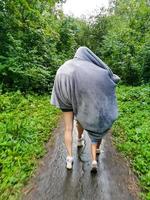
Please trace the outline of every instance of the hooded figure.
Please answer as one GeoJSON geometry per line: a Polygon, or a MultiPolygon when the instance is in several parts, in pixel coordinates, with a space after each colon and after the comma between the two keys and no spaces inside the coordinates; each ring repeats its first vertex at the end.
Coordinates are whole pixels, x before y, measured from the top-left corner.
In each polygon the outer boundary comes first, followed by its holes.
{"type": "Polygon", "coordinates": [[[120,78],[112,72],[108,66],[89,49],[86,47],[80,47],[76,52],[74,58],[64,63],[57,71],[52,92],[51,100],[51,104],[59,108],[68,110],[72,110],[77,120],[85,130],[87,130],[90,138],[97,141],[101,139],[106,132],[110,129],[113,123],[117,118],[118,113],[117,109],[117,105],[115,93],[115,87],[118,82],[120,78]]]}

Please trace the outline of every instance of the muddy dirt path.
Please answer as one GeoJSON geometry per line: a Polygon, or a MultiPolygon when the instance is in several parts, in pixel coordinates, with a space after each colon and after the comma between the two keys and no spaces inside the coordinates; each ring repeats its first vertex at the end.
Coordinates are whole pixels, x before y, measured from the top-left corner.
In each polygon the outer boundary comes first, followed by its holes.
{"type": "Polygon", "coordinates": [[[125,161],[115,150],[111,142],[111,135],[110,133],[105,137],[101,146],[101,153],[99,157],[99,165],[98,172],[95,176],[90,173],[91,162],[90,147],[90,142],[86,132],[84,133],[86,140],[86,146],[83,152],[79,158],[80,153],[76,146],[76,128],[74,131],[74,140],[73,144],[74,160],[74,164],[72,172],[66,170],[65,165],[65,160],[66,152],[63,141],[63,131],[64,129],[63,122],[61,121],[58,128],[54,132],[55,136],[52,147],[50,144],[52,143],[51,141],[47,144],[48,152],[45,156],[40,162],[39,167],[35,176],[30,181],[23,191],[23,198],[21,199],[28,200],[139,200],[138,195],[139,189],[136,183],[136,179],[130,170],[125,161]]]}

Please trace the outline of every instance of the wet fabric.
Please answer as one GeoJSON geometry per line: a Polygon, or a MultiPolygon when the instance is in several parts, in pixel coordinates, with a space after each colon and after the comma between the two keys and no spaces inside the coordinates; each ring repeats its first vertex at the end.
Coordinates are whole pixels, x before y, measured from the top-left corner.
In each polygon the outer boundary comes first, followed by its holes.
{"type": "Polygon", "coordinates": [[[117,118],[118,113],[117,106],[115,91],[116,84],[120,78],[112,72],[108,66],[89,49],[86,47],[80,47],[75,54],[74,58],[64,63],[58,70],[56,74],[51,98],[51,103],[57,107],[63,109],[73,109],[74,114],[76,118],[80,123],[83,128],[88,131],[90,138],[94,140],[97,140],[101,139],[103,135],[107,133],[108,129],[110,129],[113,123],[117,118]]]}

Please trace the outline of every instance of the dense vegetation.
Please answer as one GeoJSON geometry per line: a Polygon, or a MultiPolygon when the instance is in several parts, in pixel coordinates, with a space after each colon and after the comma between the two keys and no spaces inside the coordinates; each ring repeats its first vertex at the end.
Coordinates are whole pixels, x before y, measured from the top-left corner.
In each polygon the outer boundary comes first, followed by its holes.
{"type": "Polygon", "coordinates": [[[117,90],[118,101],[119,105],[120,113],[118,121],[115,123],[114,130],[115,142],[119,150],[125,154],[129,159],[132,166],[140,181],[143,191],[147,195],[143,196],[144,200],[150,200],[150,133],[150,128],[149,124],[150,118],[150,86],[130,87],[120,86],[117,90]]]}
{"type": "MultiPolygon", "coordinates": [[[[11,198],[16,199],[20,188],[31,174],[36,165],[36,158],[40,157],[44,152],[43,143],[49,138],[51,131],[55,126],[57,121],[59,112],[49,105],[49,97],[56,71],[63,62],[73,56],[75,51],[79,46],[83,45],[88,47],[104,60],[113,71],[121,77],[121,83],[128,85],[134,85],[148,84],[150,77],[150,5],[148,0],[112,0],[109,9],[101,9],[97,15],[92,17],[87,21],[70,17],[64,15],[61,9],[63,0],[36,0],[31,1],[27,0],[0,0],[0,94],[0,113],[0,167],[1,179],[0,178],[1,189],[0,194],[3,199],[11,198]]],[[[120,109],[120,117],[115,126],[115,137],[118,148],[131,158],[131,163],[139,178],[144,192],[147,196],[143,198],[150,199],[150,195],[148,192],[150,185],[150,176],[149,145],[148,108],[148,86],[144,86],[138,87],[118,87],[118,96],[120,109]]]]}
{"type": "Polygon", "coordinates": [[[31,90],[39,93],[43,93],[51,90],[54,76],[57,69],[65,60],[72,57],[78,46],[85,45],[92,49],[95,52],[113,69],[116,74],[120,75],[123,83],[134,85],[138,85],[149,81],[150,73],[150,36],[150,7],[147,0],[120,0],[112,1],[108,10],[101,9],[98,15],[87,22],[83,20],[65,16],[61,10],[61,2],[57,0],[41,1],[42,0],[34,1],[23,0],[15,1],[10,0],[6,1],[0,0],[0,82],[2,93],[8,90],[15,90],[19,89],[25,92],[31,90]]]}
{"type": "Polygon", "coordinates": [[[69,17],[65,17],[59,7],[55,7],[55,3],[59,0],[51,0],[47,1],[43,0],[33,1],[24,0],[14,1],[10,0],[6,1],[0,0],[0,81],[2,93],[8,90],[15,90],[19,89],[25,92],[31,91],[42,93],[49,91],[52,85],[53,80],[55,72],[59,65],[63,63],[65,59],[72,55],[77,45],[75,38],[75,35],[77,31],[77,27],[73,19],[69,17]]]}
{"type": "Polygon", "coordinates": [[[53,107],[49,105],[49,97],[47,96],[28,95],[24,96],[19,92],[13,93],[6,93],[3,95],[1,95],[0,104],[0,112],[1,110],[0,119],[0,128],[1,132],[0,143],[0,191],[0,199],[17,199],[19,190],[23,185],[28,178],[32,175],[33,170],[36,166],[36,162],[37,158],[39,158],[45,153],[44,142],[47,141],[51,134],[51,131],[56,127],[59,115],[59,111],[53,107]]]}
{"type": "Polygon", "coordinates": [[[112,4],[109,10],[101,10],[100,14],[96,17],[94,23],[91,24],[90,37],[89,46],[111,67],[116,74],[120,75],[123,83],[131,85],[139,85],[143,83],[149,82],[150,78],[150,16],[150,5],[147,0],[115,0],[112,4]]]}

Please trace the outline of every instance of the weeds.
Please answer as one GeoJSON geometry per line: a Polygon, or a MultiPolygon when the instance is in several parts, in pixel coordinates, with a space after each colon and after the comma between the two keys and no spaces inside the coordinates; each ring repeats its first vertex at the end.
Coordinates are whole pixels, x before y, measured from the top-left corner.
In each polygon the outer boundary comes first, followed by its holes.
{"type": "Polygon", "coordinates": [[[144,200],[150,200],[150,143],[150,88],[149,86],[132,87],[128,87],[122,86],[117,88],[117,92],[119,107],[119,113],[120,113],[118,121],[115,123],[114,128],[115,143],[116,143],[118,149],[125,155],[130,158],[130,162],[132,166],[140,181],[143,192],[142,196],[143,196],[144,200]]]}
{"type": "Polygon", "coordinates": [[[32,174],[34,169],[36,168],[37,159],[44,155],[45,151],[44,144],[47,141],[51,134],[51,132],[56,126],[58,121],[59,113],[58,109],[51,106],[49,102],[49,96],[28,95],[24,96],[19,92],[14,93],[9,93],[2,95],[1,94],[0,103],[0,160],[0,199],[17,199],[21,188],[32,174]]]}

